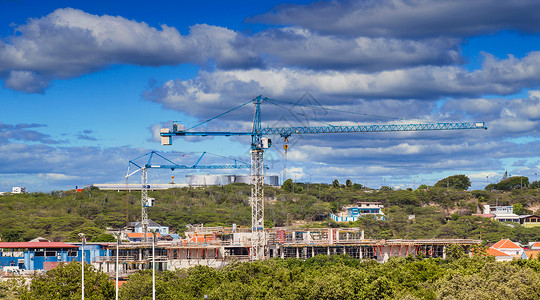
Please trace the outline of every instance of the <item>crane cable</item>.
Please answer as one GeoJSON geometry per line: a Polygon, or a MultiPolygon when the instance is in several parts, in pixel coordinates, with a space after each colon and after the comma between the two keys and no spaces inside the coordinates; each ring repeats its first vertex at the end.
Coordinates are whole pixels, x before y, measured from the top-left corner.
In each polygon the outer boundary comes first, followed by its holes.
{"type": "Polygon", "coordinates": [[[216,116],[206,120],[200,123],[185,130],[186,131],[190,130],[204,124],[209,122],[224,115],[233,111],[250,103],[252,103],[253,100],[251,100],[249,101],[231,109],[216,116]]]}
{"type": "MultiPolygon", "coordinates": [[[[357,112],[342,110],[330,108],[322,106],[308,105],[300,105],[303,107],[307,107],[320,110],[333,111],[351,114],[361,115],[365,116],[381,118],[400,120],[406,120],[403,118],[386,116],[369,114],[357,112]]],[[[271,99],[267,99],[268,103],[269,102],[275,105],[277,105],[277,104],[271,102],[278,102],[299,106],[298,104],[290,102],[271,99]]],[[[280,106],[284,108],[286,107],[280,106]]]]}

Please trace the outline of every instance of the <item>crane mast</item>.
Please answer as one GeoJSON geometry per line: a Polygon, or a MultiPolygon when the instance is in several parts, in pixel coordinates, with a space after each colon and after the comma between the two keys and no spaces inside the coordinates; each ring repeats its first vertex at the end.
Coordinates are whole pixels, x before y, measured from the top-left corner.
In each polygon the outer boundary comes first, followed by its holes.
{"type": "Polygon", "coordinates": [[[155,199],[148,197],[148,191],[149,187],[148,183],[147,174],[148,169],[152,168],[163,169],[172,169],[170,170],[180,169],[246,169],[251,167],[245,163],[238,164],[236,159],[234,164],[210,165],[199,165],[199,163],[206,153],[205,151],[200,157],[195,164],[191,166],[181,165],[175,163],[154,151],[152,151],[129,162],[127,175],[126,176],[126,186],[128,186],[128,178],[137,172],[141,170],[141,222],[143,234],[142,241],[147,242],[148,240],[148,228],[149,224],[148,215],[148,207],[153,207],[155,199]],[[170,163],[161,165],[151,163],[152,159],[155,154],[170,163]],[[149,156],[147,163],[143,165],[139,165],[135,161],[145,156],[149,156]],[[129,167],[133,165],[138,168],[134,171],[130,173],[129,167]]]}
{"type": "Polygon", "coordinates": [[[252,101],[255,106],[252,131],[248,132],[213,131],[193,131],[185,130],[181,125],[174,123],[172,130],[167,128],[161,129],[161,141],[162,145],[171,145],[173,136],[252,136],[251,149],[251,196],[250,201],[252,212],[252,249],[250,256],[253,261],[265,258],[265,245],[266,243],[264,229],[264,177],[263,170],[264,166],[263,155],[265,149],[271,147],[271,140],[262,136],[267,135],[279,135],[287,140],[287,138],[294,134],[346,133],[373,132],[416,131],[449,130],[472,129],[487,129],[484,122],[444,123],[410,124],[375,125],[337,126],[315,126],[293,127],[270,127],[262,128],[261,123],[261,102],[270,99],[260,96],[256,96],[252,101]]]}

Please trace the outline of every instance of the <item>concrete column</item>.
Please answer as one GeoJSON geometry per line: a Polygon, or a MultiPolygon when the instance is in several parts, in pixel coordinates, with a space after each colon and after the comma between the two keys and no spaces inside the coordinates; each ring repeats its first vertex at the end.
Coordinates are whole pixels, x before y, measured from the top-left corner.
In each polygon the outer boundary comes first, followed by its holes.
{"type": "Polygon", "coordinates": [[[443,253],[442,258],[445,259],[446,259],[446,245],[443,245],[443,253]]]}
{"type": "Polygon", "coordinates": [[[296,247],[296,258],[299,258],[300,256],[299,251],[299,247],[296,247]]]}
{"type": "Polygon", "coordinates": [[[313,254],[310,256],[314,257],[315,255],[314,251],[314,247],[312,245],[311,253],[312,252],[311,254],[313,254]]]}

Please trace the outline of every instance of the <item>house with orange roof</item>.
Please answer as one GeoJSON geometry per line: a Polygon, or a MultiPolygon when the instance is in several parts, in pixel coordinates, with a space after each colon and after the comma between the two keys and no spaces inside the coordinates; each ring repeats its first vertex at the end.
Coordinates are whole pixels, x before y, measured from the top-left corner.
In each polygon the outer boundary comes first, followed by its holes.
{"type": "MultiPolygon", "coordinates": [[[[127,239],[131,242],[141,242],[143,239],[144,235],[143,233],[135,232],[127,232],[126,235],[127,239]]],[[[151,241],[153,236],[152,233],[147,233],[147,235],[146,236],[149,241],[151,241]]],[[[156,232],[156,236],[159,240],[161,238],[161,234],[158,232],[157,234],[156,232]]]]}
{"type": "Polygon", "coordinates": [[[511,255],[509,255],[503,252],[493,248],[489,248],[486,250],[486,254],[490,256],[494,256],[496,261],[511,261],[515,258],[511,255]]]}
{"type": "Polygon", "coordinates": [[[496,243],[492,246],[490,247],[492,248],[509,255],[513,256],[517,258],[520,258],[524,252],[524,249],[518,244],[513,242],[508,239],[503,239],[496,243]]]}
{"type": "Polygon", "coordinates": [[[540,250],[540,242],[534,242],[530,244],[530,249],[533,250],[540,250]]]}
{"type": "Polygon", "coordinates": [[[526,254],[527,259],[538,259],[540,254],[540,250],[524,250],[525,256],[526,254]]]}

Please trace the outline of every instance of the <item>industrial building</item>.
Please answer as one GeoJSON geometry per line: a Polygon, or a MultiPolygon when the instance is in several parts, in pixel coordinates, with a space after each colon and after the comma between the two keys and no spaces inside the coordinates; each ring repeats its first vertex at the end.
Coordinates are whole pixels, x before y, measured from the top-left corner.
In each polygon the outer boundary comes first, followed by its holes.
{"type": "MultiPolygon", "coordinates": [[[[197,187],[201,186],[220,185],[225,185],[235,183],[240,183],[251,184],[251,175],[215,175],[207,174],[205,175],[186,175],[186,181],[189,186],[193,186],[197,187]]],[[[264,184],[272,186],[279,186],[279,176],[275,175],[269,175],[264,177],[264,184]]]]}

